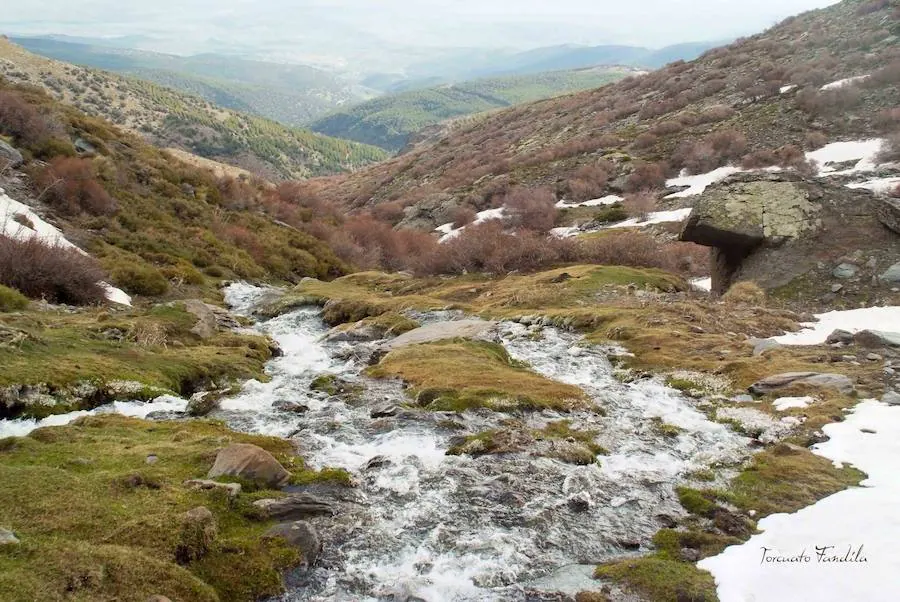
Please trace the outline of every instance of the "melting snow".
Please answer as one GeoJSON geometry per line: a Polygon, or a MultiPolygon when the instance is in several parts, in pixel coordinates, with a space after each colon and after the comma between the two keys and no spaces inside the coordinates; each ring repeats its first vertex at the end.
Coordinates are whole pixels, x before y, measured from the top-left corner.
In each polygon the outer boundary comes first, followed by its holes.
{"type": "Polygon", "coordinates": [[[691,280],[690,283],[692,287],[698,290],[705,291],[711,291],[711,287],[712,281],[710,276],[705,278],[696,278],[691,280]]]}
{"type": "MultiPolygon", "coordinates": [[[[502,219],[506,213],[504,207],[487,210],[477,213],[473,224],[480,224],[489,220],[502,219]]],[[[434,230],[444,235],[438,241],[442,243],[456,237],[464,230],[466,226],[454,229],[453,223],[449,223],[441,225],[434,230]]]]}
{"type": "Polygon", "coordinates": [[[866,80],[871,76],[867,75],[863,75],[843,79],[832,82],[824,85],[821,88],[822,91],[837,89],[842,88],[842,87],[866,80]]]}
{"type": "Polygon", "coordinates": [[[792,85],[787,85],[783,86],[779,89],[779,93],[781,94],[785,94],[798,87],[796,86],[798,85],[790,84],[792,85]]]}
{"type": "Polygon", "coordinates": [[[872,179],[865,182],[847,184],[847,187],[853,189],[866,189],[871,191],[876,194],[886,194],[900,186],[900,177],[888,177],[872,179]]]}
{"type": "Polygon", "coordinates": [[[876,138],[866,140],[838,142],[829,144],[817,150],[806,154],[807,159],[814,161],[819,167],[819,175],[845,175],[865,171],[873,171],[877,166],[876,159],[882,148],[883,140],[876,138]],[[843,171],[838,171],[830,164],[848,162],[851,161],[858,161],[854,167],[843,171]]]}
{"type": "Polygon", "coordinates": [[[702,560],[697,566],[711,572],[716,580],[719,599],[723,602],[741,602],[796,599],[827,601],[872,600],[900,600],[900,556],[896,552],[896,544],[900,536],[900,523],[895,504],[900,495],[900,479],[896,479],[896,467],[900,457],[900,409],[870,399],[859,404],[843,422],[827,425],[823,429],[829,440],[812,448],[816,453],[834,461],[836,465],[851,464],[869,475],[860,487],[842,491],[794,513],[772,515],[760,521],[758,527],[762,532],[743,544],[729,547],[720,555],[702,560]],[[826,548],[823,556],[844,558],[848,551],[850,558],[866,559],[858,562],[822,562],[816,548],[826,548]],[[764,547],[768,549],[767,555],[798,558],[795,562],[761,562],[764,547]]]}
{"type": "Polygon", "coordinates": [[[653,212],[647,215],[647,219],[641,220],[638,218],[634,218],[609,226],[609,228],[622,228],[643,227],[648,225],[671,222],[676,222],[685,221],[692,211],[692,207],[667,211],[653,212]]]}
{"type": "Polygon", "coordinates": [[[623,197],[615,195],[608,195],[601,198],[580,202],[570,202],[563,200],[561,200],[556,203],[556,207],[560,209],[565,209],[581,207],[589,207],[611,205],[623,201],[623,197]]]}
{"type": "MultiPolygon", "coordinates": [[[[0,188],[0,233],[10,238],[23,241],[36,238],[52,246],[73,249],[83,254],[82,250],[67,240],[57,228],[45,221],[28,206],[11,198],[0,188]]],[[[125,292],[102,281],[101,285],[106,291],[107,298],[114,303],[131,306],[131,298],[125,292]]]]}
{"type": "Polygon", "coordinates": [[[559,238],[569,238],[577,235],[581,232],[580,228],[576,227],[561,227],[550,230],[550,235],[559,238]]]}
{"type": "Polygon", "coordinates": [[[683,172],[679,177],[667,180],[666,187],[675,187],[688,186],[688,189],[669,195],[664,198],[683,198],[702,194],[708,186],[725,178],[730,175],[743,171],[739,168],[732,166],[725,166],[703,174],[689,175],[683,172]]]}
{"type": "Polygon", "coordinates": [[[834,311],[816,315],[818,322],[804,323],[801,331],[772,338],[782,345],[816,345],[825,343],[826,339],[834,330],[839,329],[854,333],[868,329],[876,329],[880,331],[900,332],[900,307],[891,306],[887,307],[875,307],[841,311],[834,311]]]}
{"type": "Polygon", "coordinates": [[[773,403],[774,406],[777,411],[783,411],[794,408],[805,408],[816,401],[814,397],[784,397],[776,399],[773,403]]]}

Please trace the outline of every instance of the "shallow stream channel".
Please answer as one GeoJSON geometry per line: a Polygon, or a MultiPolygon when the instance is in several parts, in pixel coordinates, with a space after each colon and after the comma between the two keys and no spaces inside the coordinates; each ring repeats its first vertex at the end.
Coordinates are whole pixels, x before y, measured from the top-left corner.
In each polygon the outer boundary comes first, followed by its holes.
{"type": "MultiPolygon", "coordinates": [[[[504,322],[499,325],[499,339],[512,357],[546,377],[583,388],[592,401],[592,408],[564,414],[548,410],[515,417],[533,428],[568,419],[573,429],[597,431],[596,443],[609,451],[592,464],[578,465],[524,451],[476,457],[445,454],[459,436],[500,428],[511,416],[486,410],[446,413],[408,409],[402,382],[369,379],[351,343],[325,343],[326,327],[315,308],[303,308],[257,324],[255,328],[276,340],[285,354],[268,364],[269,383],[248,382],[239,395],[223,401],[218,415],[235,429],[290,438],[313,468],[336,467],[347,469],[358,486],[350,490],[307,490],[332,499],[339,509],[334,517],[313,519],[325,546],[316,566],[295,578],[283,601],[327,601],[360,600],[410,602],[564,600],[580,591],[599,589],[590,575],[598,562],[647,551],[653,533],[683,512],[673,488],[693,471],[737,463],[747,455],[749,440],[710,420],[680,393],[651,378],[625,383],[615,377],[608,349],[580,345],[580,336],[551,327],[504,322]],[[357,384],[362,392],[351,401],[310,391],[311,381],[325,372],[357,384]],[[300,414],[275,409],[298,402],[309,409],[300,414]],[[392,416],[372,418],[390,405],[398,406],[392,416]],[[677,434],[660,432],[660,423],[676,427],[677,434]]],[[[267,291],[238,283],[228,289],[226,299],[235,312],[249,315],[267,291]]],[[[415,315],[420,322],[448,320],[448,313],[415,315]]]]}

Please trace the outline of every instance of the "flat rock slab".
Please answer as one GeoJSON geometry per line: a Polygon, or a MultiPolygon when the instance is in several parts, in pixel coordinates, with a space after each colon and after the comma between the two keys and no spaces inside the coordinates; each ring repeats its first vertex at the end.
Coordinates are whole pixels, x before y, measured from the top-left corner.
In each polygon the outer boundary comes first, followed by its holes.
{"type": "Polygon", "coordinates": [[[289,520],[297,520],[309,517],[325,515],[331,516],[335,514],[335,507],[328,501],[306,493],[298,493],[282,498],[255,500],[252,505],[260,512],[264,519],[289,520]]]}
{"type": "Polygon", "coordinates": [[[490,339],[496,330],[497,322],[475,319],[441,322],[420,327],[407,332],[386,343],[381,349],[390,350],[401,348],[406,346],[456,338],[473,339],[490,339]]]}
{"type": "Polygon", "coordinates": [[[759,395],[767,394],[792,385],[804,385],[823,388],[835,389],[844,394],[851,394],[855,389],[853,381],[845,375],[837,374],[826,374],[811,372],[793,372],[774,375],[761,380],[753,384],[749,389],[751,393],[759,395]]]}

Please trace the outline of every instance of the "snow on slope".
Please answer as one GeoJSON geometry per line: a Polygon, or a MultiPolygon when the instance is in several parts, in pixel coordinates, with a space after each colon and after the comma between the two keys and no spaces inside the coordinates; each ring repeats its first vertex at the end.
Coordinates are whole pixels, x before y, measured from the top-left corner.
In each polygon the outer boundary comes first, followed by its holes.
{"type": "Polygon", "coordinates": [[[900,556],[895,551],[900,536],[900,517],[895,508],[900,495],[900,480],[896,475],[896,467],[900,461],[900,407],[889,406],[874,400],[865,400],[850,412],[845,421],[828,425],[823,429],[829,440],[814,447],[814,452],[834,461],[836,465],[851,464],[869,475],[860,487],[841,491],[795,513],[771,515],[760,521],[758,527],[762,532],[743,544],[729,547],[720,555],[701,560],[697,566],[714,574],[720,602],[751,602],[799,600],[814,600],[818,602],[877,601],[900,600],[900,556]],[[771,561],[777,557],[795,560],[791,562],[771,561]],[[824,561],[835,557],[845,561],[824,561]]]}
{"type": "MultiPolygon", "coordinates": [[[[37,238],[52,246],[63,248],[73,249],[84,254],[84,252],[65,238],[57,228],[45,221],[28,206],[9,197],[4,191],[0,188],[0,234],[21,241],[37,238]]],[[[131,298],[125,292],[102,281],[101,285],[106,291],[107,298],[114,303],[131,306],[131,298]]]]}
{"type": "Polygon", "coordinates": [[[834,330],[839,329],[854,333],[868,329],[890,332],[900,332],[900,307],[890,306],[886,307],[873,307],[831,312],[816,315],[817,322],[800,324],[804,328],[800,331],[772,338],[777,342],[784,345],[817,345],[825,343],[826,339],[834,330]]]}
{"type": "MultiPolygon", "coordinates": [[[[501,219],[505,216],[505,209],[504,207],[487,210],[477,213],[473,224],[477,225],[490,220],[501,219]]],[[[465,228],[466,226],[454,229],[452,222],[438,227],[434,230],[444,235],[438,241],[442,243],[452,239],[459,235],[465,228]]]]}
{"type": "Polygon", "coordinates": [[[615,195],[608,195],[603,197],[582,202],[571,202],[563,200],[558,201],[555,206],[559,209],[567,209],[581,207],[589,207],[611,205],[623,201],[625,198],[615,195]]]}
{"type": "Polygon", "coordinates": [[[846,175],[866,171],[873,171],[877,166],[876,162],[877,156],[881,151],[884,140],[877,138],[864,140],[837,142],[829,144],[815,151],[807,153],[807,158],[815,162],[819,167],[819,175],[846,175]],[[855,166],[847,170],[837,171],[831,164],[849,162],[857,161],[855,166]]]}
{"type": "Polygon", "coordinates": [[[643,220],[636,218],[631,219],[608,226],[608,228],[622,228],[643,227],[648,225],[671,222],[679,222],[685,220],[692,213],[692,208],[683,208],[674,210],[654,212],[647,214],[647,219],[643,220]]]}
{"type": "Polygon", "coordinates": [[[820,89],[823,91],[838,89],[848,85],[851,85],[868,79],[871,75],[862,75],[839,80],[823,85],[820,89]]]}
{"type": "Polygon", "coordinates": [[[708,186],[725,178],[730,175],[744,171],[738,167],[730,166],[725,166],[703,174],[693,175],[689,175],[683,172],[679,177],[667,180],[666,187],[677,187],[688,186],[688,189],[667,196],[664,198],[683,198],[702,194],[708,186]]]}

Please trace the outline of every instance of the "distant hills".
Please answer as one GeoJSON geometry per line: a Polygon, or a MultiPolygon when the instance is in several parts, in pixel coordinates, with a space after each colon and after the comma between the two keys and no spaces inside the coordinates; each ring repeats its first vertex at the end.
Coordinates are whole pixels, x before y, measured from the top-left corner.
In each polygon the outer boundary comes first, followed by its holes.
{"type": "MultiPolygon", "coordinates": [[[[87,113],[105,118],[120,126],[140,134],[158,146],[176,148],[210,159],[233,165],[274,180],[333,174],[383,159],[387,156],[383,150],[294,128],[266,119],[220,106],[209,100],[143,80],[78,66],[38,56],[0,37],[0,75],[13,83],[43,87],[56,98],[87,113]]],[[[236,60],[233,65],[218,63],[223,72],[242,72],[249,78],[253,66],[236,60]]],[[[254,76],[261,82],[278,76],[260,69],[254,76]]],[[[285,72],[298,77],[307,71],[291,66],[285,72]]],[[[210,62],[200,59],[195,63],[209,68],[210,62]]],[[[123,61],[131,54],[125,51],[123,61]]]]}
{"type": "Polygon", "coordinates": [[[335,112],[310,124],[311,129],[324,134],[371,144],[392,151],[402,150],[416,132],[450,119],[488,111],[571,92],[595,88],[635,73],[636,69],[621,67],[595,67],[586,69],[559,71],[528,75],[511,76],[479,80],[390,94],[335,112]]]}
{"type": "Polygon", "coordinates": [[[215,54],[181,56],[47,37],[12,37],[12,41],[31,52],[68,63],[101,69],[146,80],[198,96],[225,108],[251,113],[293,126],[301,126],[343,104],[364,100],[374,95],[367,94],[329,72],[303,65],[266,62],[215,54]]]}

